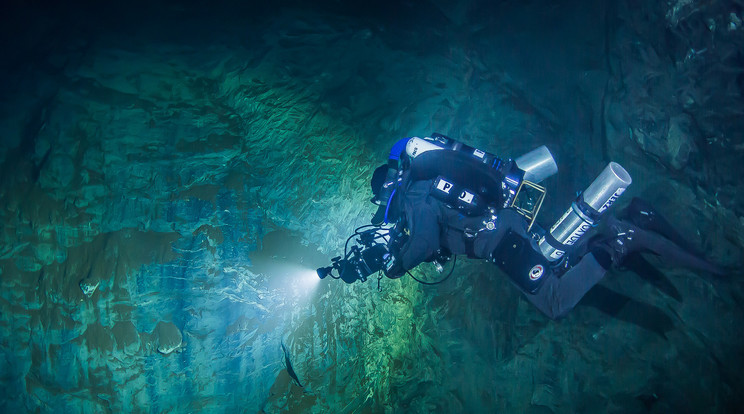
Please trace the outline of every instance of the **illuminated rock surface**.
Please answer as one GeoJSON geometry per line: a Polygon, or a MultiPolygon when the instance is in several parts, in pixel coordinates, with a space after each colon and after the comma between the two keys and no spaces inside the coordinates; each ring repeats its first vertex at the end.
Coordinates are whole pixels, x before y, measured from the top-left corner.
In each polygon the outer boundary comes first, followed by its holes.
{"type": "Polygon", "coordinates": [[[723,265],[741,265],[744,242],[744,196],[740,182],[744,149],[744,79],[742,11],[732,3],[681,1],[642,6],[632,2],[460,2],[377,4],[355,9],[330,0],[314,9],[289,2],[259,6],[122,4],[110,10],[96,5],[14,6],[3,16],[0,103],[0,223],[0,412],[112,412],[408,412],[735,412],[742,402],[742,271],[725,280],[658,264],[661,274],[612,273],[563,321],[551,322],[528,304],[495,267],[462,258],[449,281],[431,288],[406,279],[352,285],[315,277],[314,268],[328,265],[355,227],[366,224],[376,208],[369,203],[369,176],[399,137],[440,132],[509,158],[545,143],[557,156],[560,173],[546,182],[549,193],[539,221],[549,225],[610,159],[623,163],[635,180],[620,205],[639,195],[655,203],[691,242],[723,265]],[[286,369],[282,341],[304,389],[297,386],[286,369]]]}

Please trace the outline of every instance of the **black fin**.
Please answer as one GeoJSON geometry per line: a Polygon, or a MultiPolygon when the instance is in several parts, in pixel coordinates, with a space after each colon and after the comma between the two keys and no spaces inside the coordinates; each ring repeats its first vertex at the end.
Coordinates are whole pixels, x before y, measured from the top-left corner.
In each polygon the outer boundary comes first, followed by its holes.
{"type": "Polygon", "coordinates": [[[625,295],[619,293],[600,285],[596,285],[584,296],[579,305],[591,306],[612,317],[635,325],[654,333],[667,340],[666,333],[674,328],[674,321],[660,309],[642,302],[636,301],[625,295]]]}
{"type": "Polygon", "coordinates": [[[640,276],[644,280],[648,282],[667,295],[679,302],[682,302],[682,298],[680,293],[664,274],[655,267],[639,253],[631,253],[626,257],[622,263],[623,267],[627,268],[640,276]]]}
{"type": "Polygon", "coordinates": [[[643,394],[636,397],[636,398],[644,404],[645,408],[649,411],[653,408],[654,404],[659,400],[659,397],[655,394],[643,394]]]}

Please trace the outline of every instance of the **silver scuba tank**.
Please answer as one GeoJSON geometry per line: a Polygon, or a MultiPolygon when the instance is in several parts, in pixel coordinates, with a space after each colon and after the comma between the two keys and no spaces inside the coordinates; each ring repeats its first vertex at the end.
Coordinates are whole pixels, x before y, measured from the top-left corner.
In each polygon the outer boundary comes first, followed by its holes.
{"type": "MultiPolygon", "coordinates": [[[[435,133],[434,136],[422,138],[418,137],[412,137],[406,145],[406,151],[409,157],[414,158],[426,152],[437,150],[448,150],[459,151],[467,153],[484,163],[492,167],[497,167],[503,161],[493,154],[468,146],[444,136],[435,133]],[[499,162],[499,164],[494,163],[494,161],[499,162]]],[[[518,168],[525,172],[523,179],[535,183],[539,183],[548,177],[554,175],[557,171],[557,165],[552,155],[546,146],[543,145],[524,154],[514,160],[518,168]]]]}
{"type": "Polygon", "coordinates": [[[437,150],[449,150],[464,153],[470,155],[476,160],[491,167],[495,167],[498,161],[502,161],[495,155],[487,152],[464,144],[460,142],[440,134],[432,134],[432,136],[423,138],[417,137],[412,137],[406,145],[406,152],[412,160],[426,152],[437,150]]]}
{"type": "Polygon", "coordinates": [[[448,140],[427,137],[427,138],[412,137],[406,144],[406,151],[409,157],[414,158],[428,151],[437,150],[449,149],[450,146],[448,140]]]}
{"type": "Polygon", "coordinates": [[[517,166],[525,172],[523,179],[535,183],[539,183],[546,178],[555,174],[558,169],[556,162],[547,147],[543,145],[515,159],[517,166]]]}
{"type": "Polygon", "coordinates": [[[622,166],[614,162],[610,162],[607,166],[577,199],[572,203],[570,208],[562,215],[550,229],[549,233],[542,237],[538,243],[540,250],[544,257],[551,261],[556,261],[564,255],[566,247],[574,245],[599,219],[604,212],[611,206],[632,182],[630,175],[622,166]]]}

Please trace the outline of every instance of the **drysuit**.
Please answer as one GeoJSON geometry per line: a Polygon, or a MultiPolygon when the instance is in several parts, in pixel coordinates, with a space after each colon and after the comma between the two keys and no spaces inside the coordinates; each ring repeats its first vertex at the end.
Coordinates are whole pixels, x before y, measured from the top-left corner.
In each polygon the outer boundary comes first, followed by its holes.
{"type": "MultiPolygon", "coordinates": [[[[483,177],[494,173],[450,151],[437,151],[428,153],[425,161],[418,160],[412,163],[405,159],[405,139],[394,144],[387,164],[378,168],[373,179],[372,187],[381,206],[372,221],[394,223],[400,229],[398,237],[394,237],[389,246],[395,262],[387,272],[388,277],[396,278],[423,262],[432,260],[442,250],[448,253],[493,261],[497,264],[510,265],[540,255],[533,233],[528,232],[528,221],[513,208],[490,209],[480,214],[469,214],[431,195],[437,179],[431,177],[441,173],[454,177],[453,181],[468,181],[469,187],[487,189],[502,177],[483,177]]],[[[723,273],[720,268],[702,259],[688,247],[668,223],[646,203],[639,199],[634,199],[618,217],[606,214],[601,223],[586,234],[557,265],[544,261],[540,267],[540,287],[512,278],[514,283],[531,303],[550,318],[560,318],[570,311],[593,286],[598,283],[612,266],[620,266],[629,253],[648,251],[676,264],[715,273],[723,273]]]]}

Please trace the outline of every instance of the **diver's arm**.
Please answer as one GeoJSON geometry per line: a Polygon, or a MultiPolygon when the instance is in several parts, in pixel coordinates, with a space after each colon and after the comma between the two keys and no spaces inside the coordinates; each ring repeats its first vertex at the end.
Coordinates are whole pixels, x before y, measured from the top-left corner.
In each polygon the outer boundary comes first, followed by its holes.
{"type": "Polygon", "coordinates": [[[432,258],[440,248],[439,243],[439,228],[436,222],[436,217],[421,217],[421,220],[416,220],[416,231],[411,230],[411,235],[398,252],[390,252],[393,256],[392,262],[385,274],[390,278],[398,278],[404,275],[407,271],[432,258]]]}
{"type": "Polygon", "coordinates": [[[430,203],[428,199],[428,190],[432,181],[419,181],[412,184],[406,193],[402,195],[406,222],[406,230],[408,237],[404,240],[398,239],[391,242],[390,249],[395,261],[394,265],[396,272],[388,272],[388,276],[393,278],[402,276],[405,272],[415,267],[421,263],[432,258],[440,248],[440,212],[436,204],[430,203]],[[396,247],[399,242],[401,247],[396,247]]]}
{"type": "Polygon", "coordinates": [[[387,211],[390,198],[395,190],[397,181],[399,177],[400,158],[404,154],[406,145],[410,138],[409,137],[398,140],[393,146],[390,151],[387,164],[388,166],[387,172],[381,189],[374,201],[380,206],[370,222],[374,225],[382,225],[386,220],[385,216],[387,211]]]}

